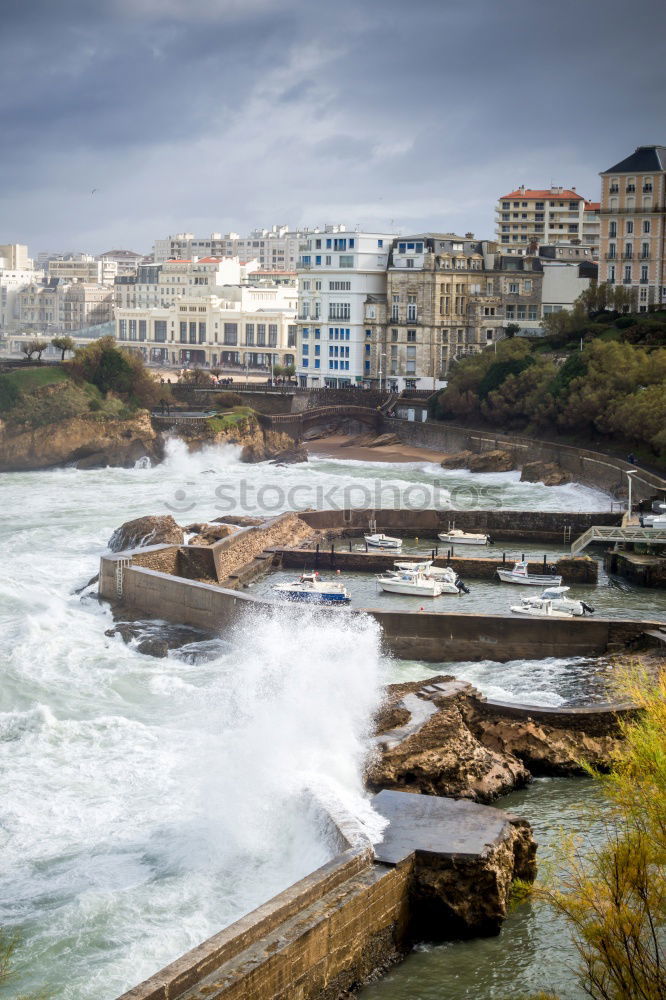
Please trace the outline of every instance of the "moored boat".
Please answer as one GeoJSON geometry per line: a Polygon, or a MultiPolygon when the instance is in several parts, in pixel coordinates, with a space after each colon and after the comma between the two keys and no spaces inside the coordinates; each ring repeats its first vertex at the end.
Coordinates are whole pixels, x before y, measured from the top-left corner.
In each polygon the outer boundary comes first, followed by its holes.
{"type": "Polygon", "coordinates": [[[443,591],[443,586],[441,582],[427,577],[419,572],[402,571],[398,572],[391,571],[377,577],[377,581],[382,590],[389,593],[402,594],[421,597],[436,597],[441,595],[443,591]]]}
{"type": "Polygon", "coordinates": [[[390,536],[383,533],[374,533],[376,534],[365,535],[364,540],[368,546],[380,548],[398,549],[402,547],[402,539],[390,536]]]}
{"type": "Polygon", "coordinates": [[[466,532],[460,529],[450,528],[448,532],[440,533],[438,535],[439,540],[443,542],[452,544],[481,545],[486,545],[490,543],[490,538],[489,534],[466,532]]]}
{"type": "Polygon", "coordinates": [[[524,559],[515,563],[512,571],[497,567],[497,574],[502,582],[543,587],[556,586],[560,586],[562,582],[562,576],[551,574],[530,574],[528,571],[528,563],[524,559]]]}
{"type": "Polygon", "coordinates": [[[594,614],[594,609],[584,601],[570,599],[566,595],[571,588],[565,586],[547,587],[539,597],[522,597],[520,606],[510,608],[514,613],[538,616],[582,617],[586,614],[594,614]]]}
{"type": "Polygon", "coordinates": [[[322,581],[317,572],[302,574],[299,580],[288,583],[276,584],[273,588],[280,596],[290,600],[319,604],[345,604],[350,602],[351,598],[343,584],[335,582],[322,581]]]}

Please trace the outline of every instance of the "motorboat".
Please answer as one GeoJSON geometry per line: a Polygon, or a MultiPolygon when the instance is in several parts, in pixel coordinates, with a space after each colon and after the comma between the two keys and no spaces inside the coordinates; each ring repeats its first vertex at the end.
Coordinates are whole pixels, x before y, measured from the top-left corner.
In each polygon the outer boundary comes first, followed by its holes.
{"type": "Polygon", "coordinates": [[[364,540],[368,546],[379,548],[400,549],[402,546],[402,539],[390,536],[383,533],[374,533],[376,534],[364,535],[364,540]]]}
{"type": "MultiPolygon", "coordinates": [[[[469,593],[469,590],[455,571],[450,567],[435,567],[430,560],[412,563],[406,562],[398,562],[394,564],[397,570],[405,572],[415,572],[422,573],[426,578],[438,581],[442,586],[442,593],[469,593]]],[[[388,570],[389,575],[393,572],[388,570]]]]}
{"type": "Polygon", "coordinates": [[[497,567],[497,574],[502,582],[543,587],[555,586],[558,587],[562,584],[562,577],[554,574],[530,574],[528,571],[528,564],[526,560],[516,561],[511,571],[497,567]]]}
{"type": "Polygon", "coordinates": [[[272,589],[281,596],[290,600],[319,604],[347,604],[352,599],[342,583],[324,581],[320,579],[318,572],[302,573],[298,580],[293,582],[276,584],[272,589]]]}
{"type": "Polygon", "coordinates": [[[511,608],[512,612],[525,615],[551,617],[577,617],[595,613],[594,609],[584,601],[570,599],[566,595],[571,588],[564,586],[557,586],[545,589],[539,597],[525,597],[521,599],[521,605],[511,608]]]}
{"type": "Polygon", "coordinates": [[[450,528],[448,532],[438,534],[439,540],[446,543],[457,544],[473,545],[477,546],[490,544],[490,538],[489,534],[466,532],[460,529],[450,528]]]}
{"type": "Polygon", "coordinates": [[[421,572],[403,571],[396,572],[390,571],[377,577],[377,581],[382,590],[389,593],[402,594],[421,597],[439,597],[443,591],[443,584],[439,581],[427,577],[421,572]]]}

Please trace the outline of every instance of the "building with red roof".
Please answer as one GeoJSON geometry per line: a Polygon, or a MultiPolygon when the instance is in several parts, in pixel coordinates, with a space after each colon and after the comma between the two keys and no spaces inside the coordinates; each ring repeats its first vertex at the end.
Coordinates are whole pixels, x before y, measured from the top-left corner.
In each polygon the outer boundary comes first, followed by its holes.
{"type": "MultiPolygon", "coordinates": [[[[498,241],[508,253],[524,254],[533,251],[539,245],[556,243],[562,245],[587,245],[587,239],[593,236],[593,224],[585,225],[586,213],[592,219],[593,213],[586,208],[591,204],[573,188],[553,187],[546,189],[532,189],[522,186],[500,197],[496,206],[496,232],[498,241]]],[[[595,245],[595,256],[598,246],[598,222],[595,245]]]]}

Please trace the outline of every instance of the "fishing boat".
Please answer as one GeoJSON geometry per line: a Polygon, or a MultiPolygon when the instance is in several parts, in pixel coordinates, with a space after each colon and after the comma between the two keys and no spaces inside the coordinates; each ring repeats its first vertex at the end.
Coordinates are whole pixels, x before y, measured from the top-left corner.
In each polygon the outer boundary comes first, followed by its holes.
{"type": "Polygon", "coordinates": [[[543,587],[554,586],[560,586],[562,582],[562,577],[558,575],[548,574],[530,574],[528,571],[528,564],[526,560],[516,561],[511,571],[497,567],[497,574],[502,582],[543,587]]]}
{"type": "Polygon", "coordinates": [[[389,593],[402,594],[421,597],[439,597],[443,591],[443,586],[441,582],[427,577],[421,572],[402,571],[396,572],[390,571],[377,577],[377,581],[382,590],[389,593]]]}
{"type": "Polygon", "coordinates": [[[368,546],[379,548],[400,549],[402,546],[402,539],[390,536],[383,533],[374,533],[376,534],[364,535],[364,540],[368,546]]]}
{"type": "Polygon", "coordinates": [[[320,580],[318,572],[302,573],[298,581],[276,584],[272,589],[281,596],[290,600],[319,604],[347,604],[352,599],[343,584],[335,582],[331,582],[320,580]]]}
{"type": "Polygon", "coordinates": [[[512,607],[511,611],[517,614],[548,617],[578,617],[594,613],[594,609],[584,601],[570,599],[566,595],[571,588],[564,586],[557,586],[545,589],[539,597],[525,597],[521,599],[521,605],[512,607]]]}
{"type": "Polygon", "coordinates": [[[457,544],[473,545],[477,546],[490,544],[490,536],[487,534],[466,532],[460,529],[450,528],[448,532],[438,534],[439,540],[446,543],[457,544]]]}

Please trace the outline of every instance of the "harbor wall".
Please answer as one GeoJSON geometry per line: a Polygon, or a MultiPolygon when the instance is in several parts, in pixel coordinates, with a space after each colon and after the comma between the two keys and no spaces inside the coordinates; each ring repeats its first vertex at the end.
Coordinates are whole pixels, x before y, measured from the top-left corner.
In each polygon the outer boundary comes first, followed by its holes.
{"type": "MultiPolygon", "coordinates": [[[[552,656],[563,657],[600,655],[617,643],[625,644],[638,638],[647,627],[658,627],[658,623],[596,619],[555,620],[551,621],[510,616],[432,612],[388,611],[369,608],[364,610],[381,624],[386,650],[397,656],[434,662],[487,659],[502,662],[514,659],[541,659],[552,656]]],[[[228,628],[241,616],[257,608],[278,612],[282,606],[269,601],[262,601],[238,591],[183,578],[132,564],[131,553],[102,556],[100,570],[100,596],[152,617],[213,630],[228,628]]],[[[343,609],[331,609],[328,613],[338,616],[357,613],[343,609]]]]}
{"type": "Polygon", "coordinates": [[[578,447],[521,436],[497,433],[491,430],[478,430],[438,421],[413,422],[394,417],[383,417],[383,433],[394,433],[403,443],[451,454],[467,450],[478,453],[501,449],[514,452],[518,469],[529,462],[540,461],[554,463],[571,474],[575,481],[613,494],[626,493],[627,485],[626,471],[634,471],[633,497],[637,501],[657,494],[666,495],[666,479],[615,457],[578,447]]]}

